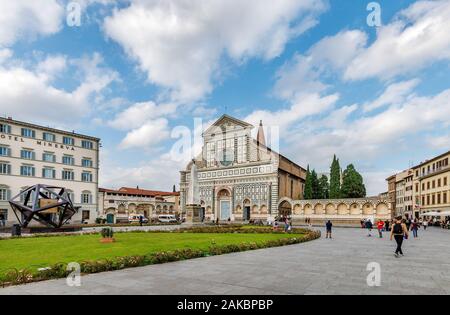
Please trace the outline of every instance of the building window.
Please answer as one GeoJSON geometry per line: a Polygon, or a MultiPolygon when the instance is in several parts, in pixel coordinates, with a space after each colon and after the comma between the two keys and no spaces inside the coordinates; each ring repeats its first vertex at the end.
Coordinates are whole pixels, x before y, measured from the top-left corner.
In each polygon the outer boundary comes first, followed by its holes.
{"type": "Polygon", "coordinates": [[[0,163],[0,174],[9,175],[11,174],[11,165],[6,163],[0,163]]]}
{"type": "Polygon", "coordinates": [[[56,137],[55,135],[50,133],[44,132],[43,135],[43,140],[45,141],[52,142],[56,142],[56,137]]]}
{"type": "Polygon", "coordinates": [[[438,188],[441,187],[441,179],[438,179],[437,186],[438,188]]]}
{"type": "Polygon", "coordinates": [[[73,181],[74,179],[74,172],[69,170],[63,170],[62,173],[62,179],[64,180],[73,181]]]}
{"type": "Polygon", "coordinates": [[[425,206],[425,196],[422,196],[422,206],[425,206]]]}
{"type": "Polygon", "coordinates": [[[422,191],[425,191],[425,183],[422,183],[422,191]]]}
{"type": "Polygon", "coordinates": [[[66,191],[67,195],[72,202],[76,201],[75,200],[75,198],[74,200],[75,196],[73,192],[74,191],[68,190],[66,191]]]}
{"type": "Polygon", "coordinates": [[[207,162],[207,166],[210,167],[215,165],[215,143],[211,142],[209,143],[207,143],[206,148],[207,146],[206,158],[207,162]]]}
{"type": "Polygon", "coordinates": [[[30,150],[21,150],[21,158],[24,159],[31,160],[35,160],[35,152],[30,150]]]}
{"type": "Polygon", "coordinates": [[[443,184],[445,186],[447,186],[447,177],[444,177],[443,184]]]}
{"type": "Polygon", "coordinates": [[[92,178],[92,173],[88,172],[82,172],[82,175],[81,180],[84,182],[92,182],[93,176],[92,178]]]}
{"type": "Polygon", "coordinates": [[[21,131],[21,136],[24,137],[31,138],[35,138],[36,136],[35,130],[30,129],[26,128],[22,128],[21,131]]]}
{"type": "Polygon", "coordinates": [[[247,160],[247,144],[246,137],[244,136],[238,138],[237,162],[240,163],[245,163],[247,160]]]}
{"type": "Polygon", "coordinates": [[[68,145],[69,145],[73,146],[75,141],[74,142],[74,138],[68,137],[63,137],[63,144],[68,145]]]}
{"type": "Polygon", "coordinates": [[[443,194],[443,203],[446,204],[447,202],[447,194],[445,191],[443,194]]]}
{"type": "Polygon", "coordinates": [[[435,205],[436,201],[436,197],[433,193],[432,198],[432,205],[435,205]]]}
{"type": "Polygon", "coordinates": [[[11,154],[11,152],[10,148],[4,146],[0,146],[0,156],[5,156],[9,157],[11,154]]]}
{"type": "Polygon", "coordinates": [[[64,155],[62,159],[63,164],[68,165],[74,165],[75,163],[74,158],[71,156],[64,155]]]}
{"type": "Polygon", "coordinates": [[[21,173],[20,171],[21,176],[34,177],[35,177],[35,168],[32,166],[28,166],[24,165],[26,166],[21,166],[21,173]]]}
{"type": "Polygon", "coordinates": [[[11,133],[11,126],[6,124],[0,124],[0,133],[4,133],[9,134],[11,133]]]}
{"type": "Polygon", "coordinates": [[[90,141],[83,140],[82,143],[82,148],[89,149],[93,149],[93,143],[90,141]]]}
{"type": "Polygon", "coordinates": [[[437,195],[437,203],[438,205],[441,204],[441,195],[439,192],[437,195]]]}
{"type": "Polygon", "coordinates": [[[56,156],[52,153],[43,153],[43,161],[48,162],[55,163],[56,161],[56,156]]]}
{"type": "Polygon", "coordinates": [[[88,210],[83,210],[82,213],[82,219],[83,221],[90,220],[90,211],[88,210]]]}
{"type": "Polygon", "coordinates": [[[83,192],[81,195],[81,203],[84,204],[91,204],[92,202],[92,196],[90,192],[83,192]]]}
{"type": "Polygon", "coordinates": [[[2,186],[4,187],[0,187],[0,201],[8,201],[11,197],[11,192],[8,187],[2,186]]]}
{"type": "Polygon", "coordinates": [[[82,166],[85,167],[91,168],[93,167],[93,163],[91,159],[82,159],[82,166]]]}
{"type": "Polygon", "coordinates": [[[51,179],[55,179],[56,177],[56,171],[54,169],[50,168],[44,168],[42,171],[42,177],[44,178],[51,179]]]}
{"type": "Polygon", "coordinates": [[[430,195],[427,195],[427,205],[430,205],[431,204],[430,199],[430,195]]]}
{"type": "Polygon", "coordinates": [[[436,182],[434,179],[432,182],[432,188],[435,189],[436,187],[436,182]]]}

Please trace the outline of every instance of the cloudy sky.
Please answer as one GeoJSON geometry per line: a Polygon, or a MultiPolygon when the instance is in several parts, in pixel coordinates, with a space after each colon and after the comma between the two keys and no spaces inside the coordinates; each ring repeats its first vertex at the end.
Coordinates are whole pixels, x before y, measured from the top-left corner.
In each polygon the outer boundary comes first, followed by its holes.
{"type": "Polygon", "coordinates": [[[369,194],[376,194],[386,189],[385,178],[392,173],[448,150],[450,145],[450,0],[423,1],[389,0],[378,1],[381,8],[381,26],[375,27],[367,24],[367,0],[125,0],[78,0],[81,10],[80,26],[73,25],[77,14],[67,15],[75,6],[64,0],[0,0],[0,115],[100,137],[102,141],[100,185],[113,188],[125,185],[170,190],[177,181],[184,162],[173,158],[172,152],[184,130],[194,129],[194,117],[202,118],[205,124],[226,113],[256,124],[261,118],[267,126],[279,126],[280,150],[288,157],[304,166],[309,164],[320,172],[327,172],[334,152],[339,156],[343,165],[354,163],[364,176],[369,194]]]}

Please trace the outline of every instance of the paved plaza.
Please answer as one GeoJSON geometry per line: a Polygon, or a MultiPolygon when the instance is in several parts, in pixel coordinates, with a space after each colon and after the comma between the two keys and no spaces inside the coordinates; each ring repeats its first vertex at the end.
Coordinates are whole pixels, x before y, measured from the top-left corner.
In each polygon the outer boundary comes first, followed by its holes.
{"type": "Polygon", "coordinates": [[[395,258],[393,254],[395,242],[390,242],[387,234],[382,240],[376,237],[367,237],[365,230],[353,228],[339,228],[334,231],[334,239],[328,240],[323,237],[319,240],[303,244],[218,256],[92,275],[82,277],[82,286],[76,288],[68,287],[63,279],[0,289],[0,294],[172,294],[177,295],[190,294],[194,295],[211,294],[262,294],[266,295],[279,294],[450,294],[450,231],[437,228],[419,232],[420,238],[407,240],[404,246],[405,258],[395,258]],[[367,265],[373,261],[381,265],[381,287],[368,287],[366,280],[368,274],[367,265]]]}

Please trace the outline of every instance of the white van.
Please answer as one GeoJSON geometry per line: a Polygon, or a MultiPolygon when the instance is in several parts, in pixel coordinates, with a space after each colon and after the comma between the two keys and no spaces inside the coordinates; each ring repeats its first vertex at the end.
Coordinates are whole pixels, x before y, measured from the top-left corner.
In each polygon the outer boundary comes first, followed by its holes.
{"type": "Polygon", "coordinates": [[[130,224],[131,223],[140,223],[140,219],[142,218],[142,223],[146,224],[149,223],[149,220],[143,216],[141,215],[130,215],[128,220],[130,224]]]}
{"type": "Polygon", "coordinates": [[[177,223],[177,219],[176,219],[175,215],[159,215],[158,217],[158,221],[162,223],[177,223]]]}

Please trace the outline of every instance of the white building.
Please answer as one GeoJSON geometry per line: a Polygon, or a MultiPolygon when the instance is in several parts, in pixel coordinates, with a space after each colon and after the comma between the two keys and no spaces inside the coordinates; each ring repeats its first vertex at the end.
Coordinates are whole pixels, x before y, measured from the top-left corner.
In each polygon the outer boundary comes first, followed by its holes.
{"type": "Polygon", "coordinates": [[[97,216],[99,155],[100,139],[69,132],[44,127],[10,119],[0,118],[0,211],[6,218],[8,226],[18,221],[7,201],[18,194],[27,187],[37,184],[43,184],[64,187],[68,190],[74,205],[81,207],[77,215],[72,219],[72,223],[78,223],[82,221],[93,223],[97,216]]]}
{"type": "MultiPolygon", "coordinates": [[[[252,137],[253,125],[226,115],[224,115],[203,133],[203,151],[194,159],[198,169],[201,209],[200,217],[207,221],[211,220],[232,221],[266,220],[281,215],[287,215],[291,214],[291,209],[285,208],[278,202],[283,198],[302,199],[306,174],[306,170],[290,160],[266,147],[264,131],[261,121],[256,139],[252,137]]],[[[194,162],[190,162],[181,173],[180,195],[182,212],[186,213],[187,194],[189,190],[190,180],[190,170],[194,162]]]]}
{"type": "Polygon", "coordinates": [[[166,192],[142,189],[138,188],[131,188],[123,187],[118,190],[99,188],[99,213],[102,218],[106,219],[109,224],[124,222],[128,222],[130,215],[142,215],[147,218],[155,219],[159,214],[179,214],[179,192],[166,192]]]}

